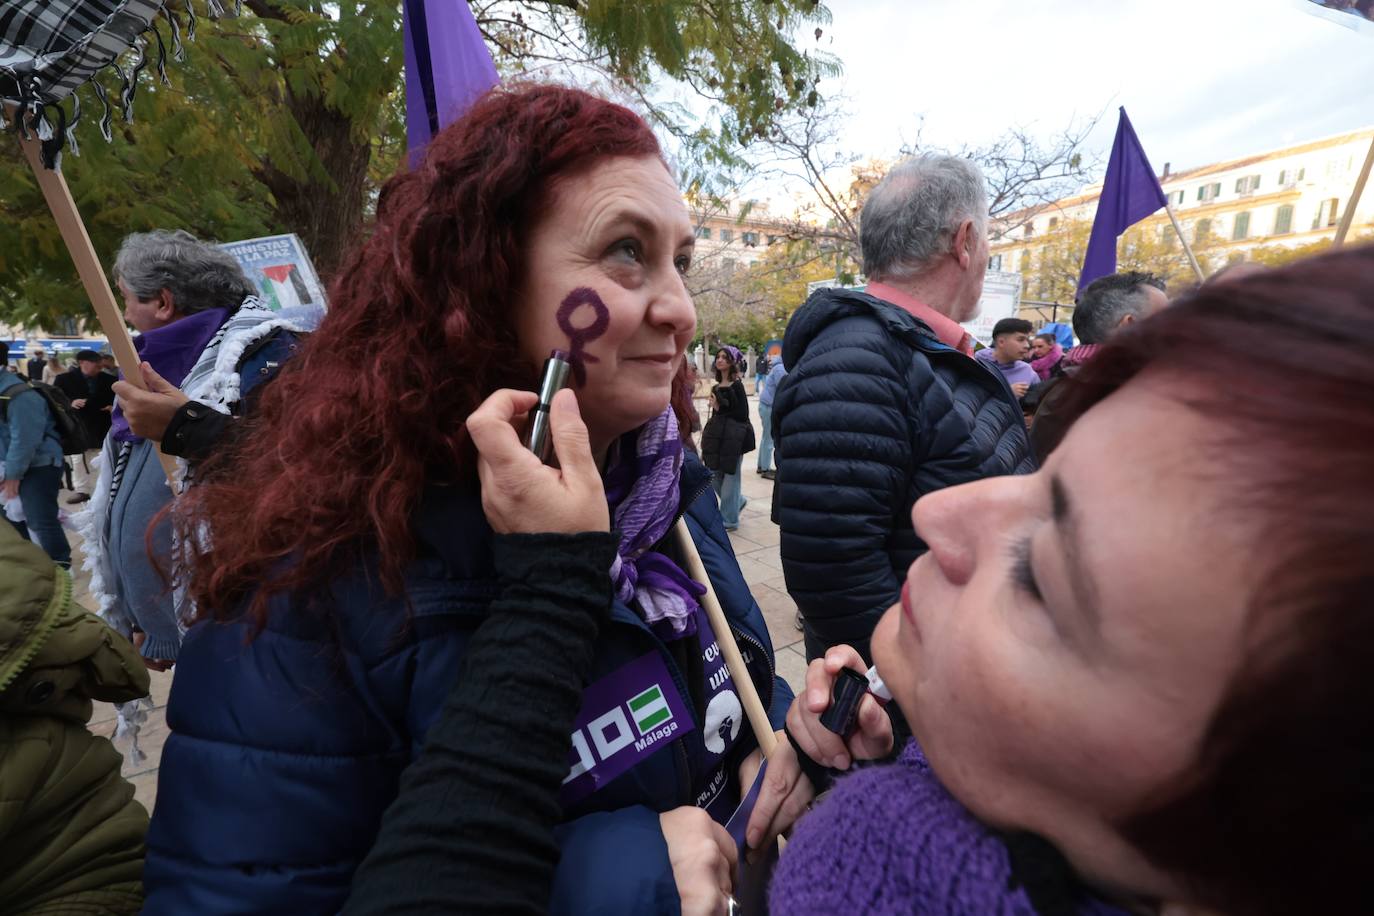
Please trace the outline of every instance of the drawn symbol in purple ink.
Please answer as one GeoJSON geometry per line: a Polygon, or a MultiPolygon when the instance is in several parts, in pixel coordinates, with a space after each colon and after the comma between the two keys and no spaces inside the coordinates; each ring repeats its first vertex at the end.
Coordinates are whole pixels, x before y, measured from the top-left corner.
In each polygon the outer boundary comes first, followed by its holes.
{"type": "Polygon", "coordinates": [[[596,356],[585,353],[585,347],[605,333],[609,326],[610,320],[609,310],[595,291],[587,287],[579,287],[570,292],[561,304],[556,314],[560,329],[568,336],[570,344],[569,359],[577,388],[584,387],[586,383],[586,363],[600,361],[596,356]],[[573,324],[573,316],[584,307],[590,307],[594,317],[590,323],[580,327],[573,324]]]}

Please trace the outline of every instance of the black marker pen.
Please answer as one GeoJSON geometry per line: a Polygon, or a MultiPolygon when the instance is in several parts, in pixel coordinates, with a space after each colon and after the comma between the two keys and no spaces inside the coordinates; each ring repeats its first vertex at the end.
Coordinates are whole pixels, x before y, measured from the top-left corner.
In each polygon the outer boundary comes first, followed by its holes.
{"type": "Polygon", "coordinates": [[[572,370],[569,352],[555,348],[545,363],[538,395],[538,402],[532,413],[526,445],[543,463],[548,463],[551,449],[551,441],[549,412],[554,395],[565,387],[572,370]]]}

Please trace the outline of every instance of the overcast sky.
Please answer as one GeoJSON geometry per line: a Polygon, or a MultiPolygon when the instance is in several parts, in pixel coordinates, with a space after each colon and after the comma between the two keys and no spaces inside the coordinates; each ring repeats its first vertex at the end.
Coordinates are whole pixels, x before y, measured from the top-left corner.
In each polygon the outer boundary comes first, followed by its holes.
{"type": "Polygon", "coordinates": [[[844,75],[823,88],[848,97],[847,147],[866,157],[891,157],[904,139],[913,139],[922,114],[924,143],[952,147],[985,143],[1017,124],[1048,136],[1074,120],[1108,110],[1090,139],[1090,149],[1106,158],[1116,126],[1115,107],[1124,104],[1155,169],[1169,162],[1175,171],[1374,124],[1374,34],[1343,28],[1304,12],[1304,0],[826,0],[834,18],[819,43],[807,35],[798,44],[835,53],[844,64],[844,75]]]}

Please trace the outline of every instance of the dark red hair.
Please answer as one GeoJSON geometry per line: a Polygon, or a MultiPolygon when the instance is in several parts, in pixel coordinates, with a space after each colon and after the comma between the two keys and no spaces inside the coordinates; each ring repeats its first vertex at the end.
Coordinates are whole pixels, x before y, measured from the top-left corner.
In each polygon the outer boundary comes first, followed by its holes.
{"type": "Polygon", "coordinates": [[[178,523],[186,533],[208,531],[214,550],[189,559],[189,589],[201,612],[221,619],[246,611],[262,624],[271,594],[308,590],[352,568],[368,552],[375,551],[383,585],[393,594],[403,594],[403,572],[416,551],[410,519],[426,483],[455,481],[472,473],[473,462],[464,420],[487,395],[499,387],[533,387],[535,367],[523,365],[510,313],[526,278],[526,243],[556,184],[613,157],[660,157],[660,147],[645,120],[621,106],[575,89],[538,85],[491,91],[431,142],[419,167],[391,178],[381,193],[374,233],[346,262],[331,285],[328,315],[298,356],[267,386],[235,449],[207,469],[206,479],[178,502],[178,523]]]}
{"type": "Polygon", "coordinates": [[[1125,836],[1158,866],[1187,880],[1202,902],[1230,915],[1353,912],[1373,896],[1365,870],[1374,858],[1374,451],[1374,356],[1374,248],[1361,248],[1301,261],[1284,268],[1206,284],[1186,299],[1111,339],[1072,381],[1067,411],[1080,412],[1143,372],[1176,380],[1190,393],[1185,402],[1215,424],[1216,442],[1199,443],[1193,458],[1229,490],[1231,512],[1257,535],[1259,548],[1228,542],[1218,525],[1216,550],[1249,550],[1253,568],[1245,660],[1209,725],[1195,771],[1161,791],[1121,825],[1125,836]]]}

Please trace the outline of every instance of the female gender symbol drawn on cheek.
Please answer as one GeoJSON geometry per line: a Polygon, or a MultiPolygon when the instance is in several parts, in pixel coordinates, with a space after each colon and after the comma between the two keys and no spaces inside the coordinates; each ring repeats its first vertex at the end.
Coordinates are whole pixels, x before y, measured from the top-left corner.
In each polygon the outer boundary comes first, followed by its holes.
{"type": "Polygon", "coordinates": [[[561,304],[556,314],[560,329],[567,334],[570,342],[569,357],[576,387],[584,387],[586,383],[586,362],[599,362],[597,357],[584,352],[587,345],[602,336],[609,327],[610,319],[609,310],[595,291],[587,287],[578,287],[568,294],[561,304]],[[574,314],[585,306],[591,308],[594,317],[590,324],[580,327],[574,325],[572,319],[574,314]]]}

